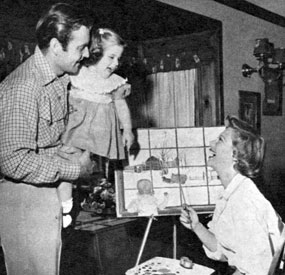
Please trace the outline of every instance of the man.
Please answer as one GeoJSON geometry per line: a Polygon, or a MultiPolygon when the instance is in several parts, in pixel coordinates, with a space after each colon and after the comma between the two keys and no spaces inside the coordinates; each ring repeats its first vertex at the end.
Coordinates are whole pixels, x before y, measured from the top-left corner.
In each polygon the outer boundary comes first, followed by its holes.
{"type": "Polygon", "coordinates": [[[56,187],[61,180],[72,181],[90,174],[92,163],[87,152],[78,154],[76,158],[72,157],[73,148],[65,148],[65,152],[58,156],[60,145],[60,138],[64,130],[67,117],[67,88],[69,81],[68,75],[77,73],[82,59],[89,56],[88,47],[91,22],[75,8],[67,4],[60,3],[53,6],[39,21],[36,28],[36,33],[38,44],[34,54],[4,80],[0,85],[0,167],[5,179],[0,184],[0,236],[5,258],[7,273],[11,275],[59,275],[62,218],[61,209],[56,187]]]}

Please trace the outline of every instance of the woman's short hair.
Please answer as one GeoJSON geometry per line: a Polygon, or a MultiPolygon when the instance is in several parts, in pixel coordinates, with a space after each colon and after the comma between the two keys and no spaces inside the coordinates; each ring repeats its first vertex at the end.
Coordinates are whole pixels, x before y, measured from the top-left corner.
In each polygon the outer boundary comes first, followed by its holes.
{"type": "Polygon", "coordinates": [[[239,119],[233,116],[227,116],[226,121],[226,127],[234,129],[233,130],[232,140],[233,144],[233,157],[237,160],[234,168],[242,174],[251,178],[255,177],[259,173],[263,163],[265,142],[263,138],[259,135],[257,131],[246,122],[239,119]]]}
{"type": "Polygon", "coordinates": [[[38,45],[41,50],[45,50],[49,47],[51,39],[56,38],[61,44],[64,50],[66,50],[70,40],[73,31],[78,30],[82,26],[91,27],[93,22],[90,15],[71,5],[66,3],[57,3],[50,8],[39,20],[36,27],[36,36],[38,45]]]}
{"type": "Polygon", "coordinates": [[[109,28],[100,28],[98,29],[92,28],[91,32],[90,47],[89,45],[90,54],[89,58],[84,60],[84,65],[88,66],[96,64],[102,57],[104,53],[105,50],[110,46],[117,45],[123,47],[124,49],[127,45],[126,43],[121,36],[111,29],[109,28]]]}

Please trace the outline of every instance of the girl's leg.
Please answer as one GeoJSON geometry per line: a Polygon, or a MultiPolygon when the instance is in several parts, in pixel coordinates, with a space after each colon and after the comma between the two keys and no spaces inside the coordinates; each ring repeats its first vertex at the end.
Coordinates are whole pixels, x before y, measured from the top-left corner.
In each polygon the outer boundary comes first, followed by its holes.
{"type": "Polygon", "coordinates": [[[65,228],[69,226],[71,224],[72,220],[70,213],[73,206],[73,202],[72,193],[73,185],[69,182],[61,182],[57,189],[58,190],[58,194],[61,202],[62,207],[63,219],[63,228],[65,228]]]}

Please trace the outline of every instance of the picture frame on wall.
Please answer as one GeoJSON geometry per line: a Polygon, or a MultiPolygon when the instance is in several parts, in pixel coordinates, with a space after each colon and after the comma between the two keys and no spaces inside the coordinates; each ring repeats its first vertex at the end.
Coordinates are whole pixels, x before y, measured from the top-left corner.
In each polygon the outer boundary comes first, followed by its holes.
{"type": "Polygon", "coordinates": [[[261,97],[260,93],[250,91],[246,91],[240,90],[239,93],[239,118],[244,121],[248,123],[255,129],[260,133],[261,127],[261,97]]]}

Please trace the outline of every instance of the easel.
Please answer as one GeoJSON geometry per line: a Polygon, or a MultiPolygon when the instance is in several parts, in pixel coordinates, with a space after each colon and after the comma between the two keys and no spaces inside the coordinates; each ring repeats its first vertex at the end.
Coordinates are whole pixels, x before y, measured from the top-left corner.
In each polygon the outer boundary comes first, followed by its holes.
{"type": "MultiPolygon", "coordinates": [[[[135,268],[139,267],[138,266],[143,252],[146,242],[150,229],[152,222],[154,218],[154,215],[153,215],[149,217],[149,219],[146,230],[144,234],[143,240],[141,245],[140,248],[136,263],[135,268]]],[[[173,222],[173,259],[176,259],[177,255],[177,229],[176,224],[177,223],[173,222]]],[[[179,181],[179,186],[181,203],[181,207],[182,207],[186,205],[186,200],[180,180],[179,181]]],[[[179,166],[178,169],[179,176],[180,178],[179,166]]]]}
{"type": "MultiPolygon", "coordinates": [[[[151,226],[152,223],[155,218],[153,214],[151,217],[150,215],[148,222],[144,235],[143,240],[141,244],[140,248],[136,262],[135,268],[136,267],[138,267],[144,249],[151,226]]],[[[176,225],[177,224],[173,223],[173,259],[176,259],[177,249],[177,230],[176,225]]]]}
{"type": "MultiPolygon", "coordinates": [[[[154,219],[154,215],[153,215],[149,217],[149,219],[146,230],[144,234],[143,240],[141,245],[140,248],[136,263],[135,267],[138,267],[143,251],[145,246],[150,229],[153,219],[154,219]]],[[[173,259],[176,259],[177,257],[177,227],[175,222],[173,222],[173,259]]],[[[183,207],[183,205],[186,205],[186,201],[182,186],[181,185],[180,181],[179,180],[179,184],[181,200],[182,201],[185,203],[181,203],[181,207],[183,207]]]]}

